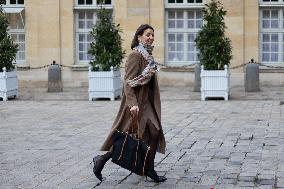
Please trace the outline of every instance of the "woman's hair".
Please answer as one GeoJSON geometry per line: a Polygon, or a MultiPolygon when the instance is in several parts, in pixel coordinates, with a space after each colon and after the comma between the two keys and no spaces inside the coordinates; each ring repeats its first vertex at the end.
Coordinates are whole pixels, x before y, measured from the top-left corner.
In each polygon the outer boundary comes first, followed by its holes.
{"type": "Polygon", "coordinates": [[[152,29],[154,31],[153,27],[147,24],[143,24],[141,25],[140,25],[136,31],[133,39],[131,45],[131,49],[132,49],[137,46],[139,45],[138,36],[142,36],[145,30],[150,29],[152,29]]]}

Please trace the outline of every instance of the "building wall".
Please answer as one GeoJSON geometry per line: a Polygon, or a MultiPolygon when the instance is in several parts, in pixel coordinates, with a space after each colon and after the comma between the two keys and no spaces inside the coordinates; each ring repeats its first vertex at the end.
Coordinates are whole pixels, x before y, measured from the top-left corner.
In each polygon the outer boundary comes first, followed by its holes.
{"type": "Polygon", "coordinates": [[[258,32],[259,34],[259,13],[258,0],[254,0],[246,1],[244,0],[244,47],[245,45],[244,52],[244,61],[247,62],[252,58],[258,62],[259,62],[259,49],[258,45],[259,37],[258,32]]]}
{"type": "MultiPolygon", "coordinates": [[[[64,65],[71,66],[74,68],[62,68],[62,77],[64,86],[87,86],[88,82],[87,77],[87,64],[83,65],[76,64],[75,51],[75,34],[74,1],[68,0],[51,0],[47,1],[29,0],[25,0],[26,34],[26,64],[19,66],[23,68],[28,66],[31,68],[51,64],[53,60],[64,65]]],[[[247,62],[252,58],[259,61],[259,11],[258,0],[221,0],[227,12],[225,19],[227,27],[226,34],[231,39],[233,48],[233,59],[231,63],[231,67],[237,66],[247,62]]],[[[114,18],[116,23],[120,23],[123,32],[122,36],[123,40],[123,47],[129,55],[131,50],[130,45],[135,32],[139,25],[145,23],[152,25],[155,30],[155,47],[154,52],[156,60],[161,64],[165,64],[165,15],[164,0],[121,0],[117,1],[113,1],[114,18]]],[[[159,75],[161,85],[193,85],[194,81],[194,73],[192,68],[162,68],[159,75]]],[[[24,69],[19,68],[19,72],[20,85],[25,86],[47,86],[47,68],[39,69],[24,69]]],[[[260,76],[266,84],[282,84],[282,74],[265,73],[260,76]]],[[[234,86],[243,84],[244,79],[243,68],[232,69],[231,84],[234,86]]]]}
{"type": "Polygon", "coordinates": [[[129,54],[131,52],[130,45],[136,30],[141,24],[149,24],[153,26],[155,31],[155,57],[159,62],[163,63],[164,61],[164,4],[163,0],[157,0],[153,1],[145,0],[123,0],[115,2],[114,11],[115,19],[116,23],[120,23],[123,30],[122,39],[123,37],[123,48],[126,49],[126,54],[129,54]]]}
{"type": "MultiPolygon", "coordinates": [[[[55,61],[67,66],[73,66],[75,70],[76,70],[75,59],[75,53],[74,16],[74,2],[69,0],[52,0],[46,1],[30,0],[26,0],[25,4],[26,22],[26,37],[27,59],[26,64],[19,65],[19,72],[20,85],[26,87],[24,86],[47,87],[48,68],[34,69],[25,69],[25,67],[36,68],[50,64],[55,61]]],[[[65,86],[87,86],[87,73],[85,68],[83,72],[74,71],[70,68],[62,68],[62,79],[65,86]]]]}
{"type": "Polygon", "coordinates": [[[60,53],[59,62],[63,62],[61,63],[69,66],[74,65],[75,56],[74,49],[75,44],[74,37],[74,19],[73,2],[69,0],[60,0],[60,5],[59,3],[60,8],[59,15],[60,13],[60,18],[59,22],[60,22],[59,26],[60,44],[59,42],[60,50],[61,48],[60,53]]]}
{"type": "Polygon", "coordinates": [[[244,63],[244,49],[245,45],[244,38],[244,0],[236,0],[232,1],[227,0],[223,1],[223,2],[225,10],[227,10],[227,15],[225,18],[226,26],[228,27],[227,30],[227,36],[231,39],[232,43],[233,51],[232,50],[233,58],[231,62],[231,66],[239,65],[243,63],[244,63]]]}
{"type": "Polygon", "coordinates": [[[58,28],[60,23],[58,0],[43,1],[31,0],[26,2],[26,36],[27,36],[26,40],[27,46],[26,44],[27,50],[27,63],[31,66],[35,66],[48,64],[52,62],[52,60],[59,60],[60,56],[60,32],[58,28]],[[49,11],[42,11],[47,10],[49,11]]]}

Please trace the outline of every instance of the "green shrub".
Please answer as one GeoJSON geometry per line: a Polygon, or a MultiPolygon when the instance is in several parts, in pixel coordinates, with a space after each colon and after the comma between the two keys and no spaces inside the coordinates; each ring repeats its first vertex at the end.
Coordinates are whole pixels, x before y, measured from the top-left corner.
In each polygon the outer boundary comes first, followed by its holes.
{"type": "Polygon", "coordinates": [[[11,37],[8,32],[8,26],[9,24],[5,14],[4,13],[2,7],[2,5],[0,5],[0,72],[2,72],[5,66],[7,71],[12,71],[14,68],[13,61],[15,60],[17,51],[18,51],[18,45],[13,43],[13,41],[11,38],[11,37]]]}
{"type": "Polygon", "coordinates": [[[197,47],[199,51],[198,57],[200,61],[201,65],[204,65],[204,69],[209,70],[213,70],[224,69],[224,65],[229,65],[232,58],[232,51],[231,40],[225,36],[225,30],[226,28],[224,20],[224,16],[226,15],[226,11],[223,9],[222,5],[219,1],[213,0],[208,4],[205,4],[205,6],[202,10],[205,23],[202,27],[200,31],[199,31],[195,40],[197,47]]]}
{"type": "Polygon", "coordinates": [[[119,68],[121,64],[125,54],[125,52],[122,48],[122,40],[120,34],[122,31],[119,24],[113,23],[112,16],[112,12],[106,9],[102,7],[98,10],[97,18],[97,22],[92,29],[91,34],[94,40],[91,44],[90,50],[87,52],[94,58],[90,62],[94,71],[110,71],[111,67],[115,69],[119,68]]]}

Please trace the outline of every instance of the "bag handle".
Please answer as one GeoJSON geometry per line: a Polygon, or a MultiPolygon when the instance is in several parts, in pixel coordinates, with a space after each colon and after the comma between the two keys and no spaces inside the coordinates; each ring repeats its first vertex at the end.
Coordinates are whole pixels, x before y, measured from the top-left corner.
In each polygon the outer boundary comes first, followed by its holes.
{"type": "Polygon", "coordinates": [[[130,129],[131,126],[131,133],[134,133],[134,129],[136,126],[137,130],[137,133],[138,137],[136,138],[139,138],[139,126],[138,117],[138,113],[134,113],[130,112],[131,119],[130,117],[131,121],[131,125],[128,129],[128,133],[130,129]]]}

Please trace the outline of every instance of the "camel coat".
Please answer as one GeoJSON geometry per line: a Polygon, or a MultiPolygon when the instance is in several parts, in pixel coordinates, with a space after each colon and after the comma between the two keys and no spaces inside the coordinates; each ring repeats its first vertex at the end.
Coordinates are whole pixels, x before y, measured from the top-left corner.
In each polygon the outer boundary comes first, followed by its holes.
{"type": "Polygon", "coordinates": [[[128,57],[125,67],[125,73],[123,89],[121,104],[116,118],[114,122],[110,132],[101,149],[103,151],[109,151],[113,145],[112,136],[116,129],[123,131],[127,131],[131,124],[130,115],[130,107],[134,106],[138,106],[139,108],[138,120],[139,124],[139,129],[138,131],[139,137],[146,141],[152,140],[149,138],[149,134],[147,134],[146,119],[155,117],[155,126],[160,130],[157,151],[164,154],[166,145],[161,123],[161,106],[160,95],[157,77],[156,75],[152,76],[150,82],[144,85],[131,88],[125,81],[129,79],[132,79],[141,74],[144,69],[148,63],[139,52],[133,51],[128,57]],[[147,110],[147,107],[152,107],[152,111],[147,110]],[[151,106],[148,105],[150,101],[151,106]],[[149,116],[150,111],[152,114],[149,116]],[[158,127],[156,124],[159,124],[158,127]],[[155,115],[153,115],[153,111],[155,115]]]}

